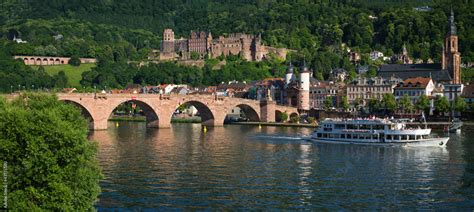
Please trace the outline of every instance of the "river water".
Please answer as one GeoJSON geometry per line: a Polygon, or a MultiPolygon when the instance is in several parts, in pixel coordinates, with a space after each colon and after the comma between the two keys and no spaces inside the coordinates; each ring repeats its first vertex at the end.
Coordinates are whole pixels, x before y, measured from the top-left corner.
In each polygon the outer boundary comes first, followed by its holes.
{"type": "Polygon", "coordinates": [[[207,133],[203,132],[200,124],[174,124],[171,129],[147,129],[144,123],[120,122],[119,127],[109,121],[109,130],[92,132],[90,138],[98,142],[99,150],[98,158],[105,178],[101,182],[102,192],[96,205],[97,210],[122,209],[138,210],[159,209],[163,210],[176,209],[236,209],[240,210],[253,209],[393,209],[474,209],[474,128],[463,128],[462,134],[451,134],[451,138],[446,148],[410,148],[333,144],[317,144],[300,139],[312,132],[309,128],[266,127],[230,125],[222,127],[208,128],[207,133]]]}

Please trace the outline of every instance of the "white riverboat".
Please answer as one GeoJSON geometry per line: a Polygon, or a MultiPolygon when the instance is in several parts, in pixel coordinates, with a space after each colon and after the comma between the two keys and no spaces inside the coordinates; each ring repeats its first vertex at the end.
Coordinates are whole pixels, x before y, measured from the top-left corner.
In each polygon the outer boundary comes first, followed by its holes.
{"type": "Polygon", "coordinates": [[[329,143],[369,144],[380,145],[422,146],[438,146],[445,147],[449,139],[448,137],[438,138],[431,136],[431,129],[429,128],[422,129],[421,127],[407,127],[406,123],[399,120],[393,119],[325,119],[311,135],[311,140],[318,142],[329,143]]]}

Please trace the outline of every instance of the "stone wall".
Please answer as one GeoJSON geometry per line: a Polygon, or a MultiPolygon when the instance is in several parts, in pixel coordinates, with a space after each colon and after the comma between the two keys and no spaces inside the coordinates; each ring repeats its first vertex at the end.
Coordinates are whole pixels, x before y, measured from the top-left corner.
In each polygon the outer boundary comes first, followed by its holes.
{"type": "MultiPolygon", "coordinates": [[[[53,57],[33,56],[14,56],[14,59],[20,59],[24,61],[25,65],[43,65],[41,66],[50,65],[57,65],[68,64],[70,59],[72,58],[68,57],[53,57]]],[[[87,63],[96,63],[96,59],[94,58],[80,58],[80,60],[82,64],[87,63]]]]}

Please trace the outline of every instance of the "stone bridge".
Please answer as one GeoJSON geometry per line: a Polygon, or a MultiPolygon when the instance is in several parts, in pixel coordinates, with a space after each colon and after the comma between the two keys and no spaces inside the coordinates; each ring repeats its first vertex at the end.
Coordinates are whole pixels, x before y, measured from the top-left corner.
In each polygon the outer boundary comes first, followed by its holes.
{"type": "Polygon", "coordinates": [[[263,101],[259,101],[247,99],[227,97],[211,95],[184,95],[136,94],[100,94],[88,93],[84,94],[78,93],[73,94],[57,94],[58,99],[76,105],[82,109],[83,113],[90,121],[90,128],[96,130],[107,129],[107,121],[113,112],[120,104],[128,102],[133,102],[139,106],[143,111],[146,117],[147,127],[166,128],[170,128],[172,115],[180,105],[187,103],[196,107],[202,119],[202,124],[209,126],[222,126],[227,115],[234,107],[239,107],[250,121],[274,122],[279,119],[279,113],[286,112],[289,116],[298,115],[297,108],[277,105],[274,101],[267,100],[263,101]]]}

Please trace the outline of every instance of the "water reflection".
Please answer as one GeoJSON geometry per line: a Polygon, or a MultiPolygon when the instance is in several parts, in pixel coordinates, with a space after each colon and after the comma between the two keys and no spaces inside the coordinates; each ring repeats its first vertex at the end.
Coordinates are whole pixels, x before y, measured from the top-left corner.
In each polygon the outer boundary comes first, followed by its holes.
{"type": "Polygon", "coordinates": [[[402,209],[410,209],[414,207],[425,209],[456,209],[473,207],[472,192],[473,172],[472,146],[467,139],[468,135],[474,135],[472,131],[454,136],[447,149],[433,148],[402,148],[347,145],[315,144],[302,140],[300,136],[309,134],[311,129],[248,126],[230,126],[211,128],[205,134],[199,124],[178,124],[169,129],[147,129],[141,123],[120,123],[120,127],[93,133],[90,138],[99,142],[99,160],[106,178],[101,183],[103,192],[97,205],[98,209],[116,208],[139,209],[274,209],[402,209]]]}

